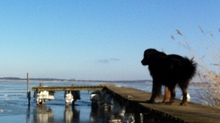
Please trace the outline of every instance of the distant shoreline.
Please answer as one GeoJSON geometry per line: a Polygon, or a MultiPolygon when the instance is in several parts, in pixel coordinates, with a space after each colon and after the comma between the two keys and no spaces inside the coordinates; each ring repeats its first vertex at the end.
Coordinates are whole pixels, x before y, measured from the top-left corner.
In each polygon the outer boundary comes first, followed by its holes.
{"type": "MultiPolygon", "coordinates": [[[[74,79],[63,79],[49,78],[29,78],[29,80],[36,81],[77,81],[74,79]]],[[[18,81],[25,80],[26,82],[27,78],[12,77],[3,77],[1,78],[0,79],[0,80],[11,81],[18,81]]]]}
{"type": "MultiPolygon", "coordinates": [[[[66,82],[70,81],[71,82],[75,81],[82,82],[141,82],[152,81],[150,80],[83,80],[69,79],[65,79],[49,78],[29,78],[30,81],[53,81],[53,82],[55,81],[59,82],[57,81],[62,82],[66,82]]],[[[27,78],[11,77],[2,77],[1,79],[0,77],[0,81],[27,81],[27,78]]]]}

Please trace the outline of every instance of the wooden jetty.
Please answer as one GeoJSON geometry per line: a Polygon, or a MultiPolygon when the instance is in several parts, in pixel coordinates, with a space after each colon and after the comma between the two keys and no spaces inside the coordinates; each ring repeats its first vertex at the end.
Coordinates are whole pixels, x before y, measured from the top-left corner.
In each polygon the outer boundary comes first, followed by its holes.
{"type": "MultiPolygon", "coordinates": [[[[163,103],[161,103],[153,104],[145,103],[143,102],[150,98],[151,94],[147,92],[131,88],[113,86],[109,86],[105,88],[103,89],[105,89],[110,93],[121,101],[125,102],[131,110],[134,110],[132,112],[142,113],[144,116],[144,122],[150,122],[147,120],[157,120],[161,123],[190,123],[220,123],[220,109],[215,108],[208,106],[201,105],[189,102],[188,106],[180,106],[180,100],[176,99],[174,104],[170,105],[167,105],[163,103]]],[[[158,100],[162,100],[163,98],[161,97],[162,98],[158,100]]]]}
{"type": "MultiPolygon", "coordinates": [[[[172,105],[167,105],[163,103],[159,103],[153,104],[145,103],[146,100],[150,98],[151,95],[152,94],[141,90],[133,89],[135,88],[120,87],[109,85],[100,85],[98,86],[74,86],[52,87],[45,87],[41,86],[37,87],[33,87],[32,90],[36,92],[44,91],[46,90],[51,92],[56,91],[71,91],[69,92],[84,90],[99,90],[104,91],[109,94],[119,102],[127,107],[126,112],[129,111],[127,112],[135,113],[135,122],[140,122],[141,117],[142,115],[142,122],[145,123],[149,122],[166,123],[219,123],[220,121],[220,109],[215,108],[208,106],[201,105],[189,102],[188,106],[181,106],[179,105],[181,101],[177,99],[175,101],[172,105]]],[[[162,101],[162,97],[158,99],[158,101],[162,101]]]]}
{"type": "Polygon", "coordinates": [[[40,83],[40,85],[32,88],[32,91],[34,91],[34,96],[37,103],[38,104],[45,104],[46,100],[53,100],[55,99],[54,95],[55,91],[63,91],[65,92],[64,96],[65,98],[66,106],[70,106],[69,105],[71,102],[74,106],[74,102],[78,99],[80,99],[80,95],[79,91],[84,90],[89,90],[87,91],[96,90],[102,90],[104,86],[105,85],[93,86],[73,86],[75,85],[69,86],[53,86],[45,87],[43,83],[40,83]]]}

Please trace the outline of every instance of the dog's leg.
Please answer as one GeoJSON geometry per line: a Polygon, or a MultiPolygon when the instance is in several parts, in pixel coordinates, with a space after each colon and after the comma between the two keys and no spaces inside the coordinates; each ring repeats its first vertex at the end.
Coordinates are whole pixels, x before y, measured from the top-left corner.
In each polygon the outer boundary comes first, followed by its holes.
{"type": "Polygon", "coordinates": [[[154,103],[155,102],[155,98],[161,94],[161,89],[162,85],[155,82],[153,82],[152,93],[150,100],[145,101],[148,103],[154,103]]]}
{"type": "Polygon", "coordinates": [[[182,99],[182,103],[181,101],[180,105],[184,105],[187,106],[188,105],[187,100],[187,88],[183,87],[181,87],[183,98],[182,99]]]}
{"type": "Polygon", "coordinates": [[[176,94],[175,91],[175,86],[169,86],[168,88],[171,94],[171,96],[170,101],[165,104],[172,105],[173,101],[174,102],[176,94]]]}
{"type": "Polygon", "coordinates": [[[182,92],[182,97],[183,95],[182,102],[181,101],[180,105],[184,105],[187,106],[188,105],[187,100],[187,91],[188,83],[190,82],[182,82],[178,83],[178,84],[182,92]]]}
{"type": "Polygon", "coordinates": [[[165,87],[165,91],[163,103],[168,103],[170,101],[171,95],[170,91],[166,85],[165,87]]]}
{"type": "Polygon", "coordinates": [[[175,88],[174,86],[171,90],[171,96],[170,103],[172,104],[174,102],[176,94],[175,89],[175,88]]]}

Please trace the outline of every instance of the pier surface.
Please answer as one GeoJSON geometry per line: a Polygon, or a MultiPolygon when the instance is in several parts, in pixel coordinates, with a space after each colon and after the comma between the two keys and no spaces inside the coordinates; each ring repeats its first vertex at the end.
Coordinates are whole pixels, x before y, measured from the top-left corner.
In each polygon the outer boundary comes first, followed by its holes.
{"type": "Polygon", "coordinates": [[[102,90],[103,88],[103,86],[101,85],[99,86],[53,86],[43,87],[37,86],[32,88],[32,91],[74,91],[89,90],[102,90]]]}
{"type": "MultiPolygon", "coordinates": [[[[105,91],[113,96],[113,97],[129,106],[130,109],[134,112],[138,114],[141,113],[151,118],[153,117],[159,119],[159,121],[163,122],[184,123],[220,123],[220,109],[202,105],[197,104],[189,102],[187,106],[180,106],[180,100],[176,99],[174,103],[171,105],[167,105],[163,103],[157,103],[153,104],[145,103],[145,101],[149,99],[151,95],[151,93],[136,89],[132,88],[122,87],[118,87],[113,85],[103,84],[104,85],[96,86],[69,86],[55,87],[57,86],[51,87],[40,87],[40,86],[31,88],[34,91],[45,91],[43,90],[50,91],[70,91],[91,90],[101,90],[105,91]]],[[[162,95],[161,98],[157,98],[158,102],[161,102],[163,99],[162,95]]]]}
{"type": "MultiPolygon", "coordinates": [[[[146,103],[142,103],[151,97],[151,93],[131,88],[113,86],[109,86],[105,88],[105,89],[111,93],[116,96],[118,96],[130,102],[130,107],[135,109],[138,111],[136,112],[152,114],[159,118],[160,117],[165,119],[169,119],[174,122],[181,123],[220,123],[220,109],[215,108],[208,106],[201,105],[189,102],[188,106],[181,106],[179,105],[181,101],[176,99],[174,103],[171,105],[167,105],[163,103],[152,104],[146,103]]],[[[164,99],[162,97],[158,99],[160,100],[164,99]]]]}

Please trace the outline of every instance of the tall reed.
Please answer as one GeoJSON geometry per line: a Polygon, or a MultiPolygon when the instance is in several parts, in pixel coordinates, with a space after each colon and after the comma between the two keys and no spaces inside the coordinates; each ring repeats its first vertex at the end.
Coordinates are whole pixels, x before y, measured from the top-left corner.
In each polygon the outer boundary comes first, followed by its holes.
{"type": "Polygon", "coordinates": [[[192,55],[197,63],[197,74],[194,80],[192,81],[196,81],[196,85],[198,85],[199,89],[197,90],[197,94],[201,100],[202,104],[203,104],[215,107],[220,108],[220,73],[219,75],[220,67],[220,44],[219,37],[215,37],[215,34],[219,34],[220,33],[220,29],[214,34],[215,33],[204,31],[199,25],[199,31],[202,35],[198,41],[194,41],[194,45],[198,45],[197,46],[193,46],[183,33],[179,30],[177,29],[175,35],[171,35],[171,39],[175,41],[182,47],[192,55]],[[202,48],[198,46],[202,44],[202,48]],[[195,50],[195,49],[199,49],[200,50],[195,50]]]}

